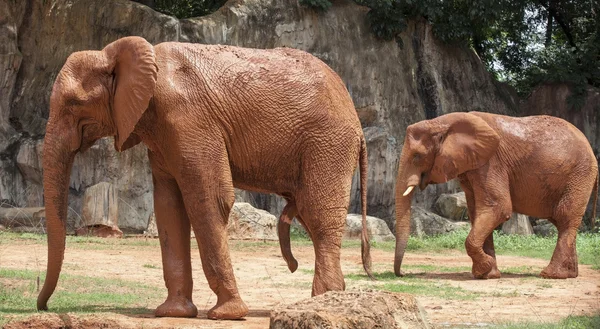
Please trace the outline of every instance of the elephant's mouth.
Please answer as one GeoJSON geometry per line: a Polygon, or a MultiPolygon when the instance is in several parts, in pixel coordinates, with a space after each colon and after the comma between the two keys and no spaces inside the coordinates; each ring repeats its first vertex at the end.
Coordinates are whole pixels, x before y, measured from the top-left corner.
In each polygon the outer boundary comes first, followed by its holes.
{"type": "Polygon", "coordinates": [[[423,190],[429,185],[430,181],[430,176],[429,172],[425,172],[421,174],[421,175],[419,183],[419,187],[421,191],[423,190]]]}

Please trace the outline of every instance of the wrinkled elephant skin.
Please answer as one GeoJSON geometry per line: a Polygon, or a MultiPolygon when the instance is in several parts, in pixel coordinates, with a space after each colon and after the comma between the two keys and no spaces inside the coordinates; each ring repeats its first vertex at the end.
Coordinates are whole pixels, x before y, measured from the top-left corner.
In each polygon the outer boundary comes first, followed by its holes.
{"type": "Polygon", "coordinates": [[[581,131],[562,119],[548,116],[534,116],[518,118],[477,112],[464,113],[452,113],[411,125],[407,129],[396,181],[396,250],[394,268],[396,275],[402,276],[400,268],[410,230],[410,206],[413,187],[418,186],[422,189],[432,183],[442,183],[457,177],[466,196],[469,214],[472,226],[465,243],[466,249],[473,262],[472,272],[475,278],[499,278],[501,274],[497,267],[493,241],[493,230],[511,217],[512,212],[548,219],[558,228],[558,240],[550,264],[541,272],[541,276],[547,278],[572,278],[578,275],[576,236],[591,194],[594,198],[592,219],[595,217],[598,182],[598,168],[596,158],[588,141],[581,131]]]}
{"type": "MultiPolygon", "coordinates": [[[[284,196],[291,205],[281,217],[288,221],[297,214],[313,240],[316,257],[312,295],[318,295],[330,290],[344,290],[345,284],[340,265],[340,247],[350,195],[352,176],[358,164],[360,168],[363,223],[366,222],[366,145],[359,120],[348,92],[340,78],[323,62],[305,52],[287,48],[263,50],[225,46],[182,43],[163,43],[153,46],[140,37],[126,37],[107,45],[103,50],[75,52],[67,60],[53,85],[44,151],[44,193],[46,204],[48,236],[48,268],[46,280],[38,299],[38,309],[44,310],[57,284],[65,249],[65,226],[69,176],[75,154],[84,151],[102,136],[114,136],[116,149],[122,151],[142,142],[148,147],[153,179],[155,211],[163,262],[163,273],[168,292],[167,300],[155,310],[156,316],[195,317],[198,311],[192,301],[192,282],[190,258],[190,224],[195,233],[204,272],[210,287],[217,296],[216,305],[206,313],[213,319],[239,319],[249,312],[239,295],[228,251],[226,224],[234,199],[234,187],[284,196]]],[[[292,270],[297,267],[289,247],[289,224],[285,222],[280,231],[288,235],[282,243],[282,251],[292,270]]],[[[368,240],[365,226],[363,232],[363,262],[367,271],[369,263],[368,240]]]]}

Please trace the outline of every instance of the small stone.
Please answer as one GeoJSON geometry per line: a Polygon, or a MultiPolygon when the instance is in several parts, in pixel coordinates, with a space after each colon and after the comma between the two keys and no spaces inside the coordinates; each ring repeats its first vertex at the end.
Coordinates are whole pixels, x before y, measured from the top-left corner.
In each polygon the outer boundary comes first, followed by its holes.
{"type": "Polygon", "coordinates": [[[502,227],[502,231],[506,234],[531,235],[535,234],[533,228],[529,220],[528,216],[516,213],[513,213],[510,219],[504,223],[503,223],[502,227]]]}
{"type": "Polygon", "coordinates": [[[89,235],[101,237],[121,237],[123,234],[118,225],[118,198],[116,189],[111,183],[103,182],[87,188],[84,194],[81,223],[77,224],[76,235],[89,235]]]}
{"type": "Polygon", "coordinates": [[[411,209],[411,235],[418,236],[432,236],[446,233],[454,231],[464,227],[464,225],[462,224],[455,223],[443,217],[427,211],[420,207],[414,206],[411,209]]]}
{"type": "Polygon", "coordinates": [[[458,192],[460,193],[446,194],[441,194],[435,203],[434,207],[434,211],[439,215],[454,221],[459,221],[468,220],[468,211],[466,197],[464,192],[458,192]]]}
{"type": "MultiPolygon", "coordinates": [[[[390,230],[385,221],[377,217],[367,216],[366,218],[367,224],[367,228],[371,241],[381,242],[382,241],[394,241],[395,237],[390,230]]],[[[344,234],[344,238],[354,239],[360,239],[362,231],[362,215],[358,214],[348,214],[346,220],[346,226],[344,234]]]]}

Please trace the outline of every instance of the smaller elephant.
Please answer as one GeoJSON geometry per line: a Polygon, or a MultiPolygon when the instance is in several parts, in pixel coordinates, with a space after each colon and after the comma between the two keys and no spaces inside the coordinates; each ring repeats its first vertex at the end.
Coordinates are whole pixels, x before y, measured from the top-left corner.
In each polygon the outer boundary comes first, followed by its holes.
{"type": "Polygon", "coordinates": [[[445,182],[457,176],[466,196],[469,215],[472,226],[465,243],[467,253],[473,259],[472,272],[475,278],[489,279],[501,277],[496,262],[492,233],[496,227],[509,219],[513,211],[540,218],[546,218],[558,228],[558,240],[550,264],[541,272],[541,276],[547,278],[572,278],[578,275],[576,247],[576,235],[593,189],[594,198],[592,218],[595,218],[598,182],[598,166],[596,158],[588,141],[581,131],[565,120],[548,116],[532,116],[519,118],[478,112],[446,114],[434,119],[418,122],[407,128],[396,181],[396,244],[394,270],[397,276],[403,275],[400,269],[410,230],[410,214],[411,196],[415,186],[419,186],[422,191],[428,184],[445,182]]]}

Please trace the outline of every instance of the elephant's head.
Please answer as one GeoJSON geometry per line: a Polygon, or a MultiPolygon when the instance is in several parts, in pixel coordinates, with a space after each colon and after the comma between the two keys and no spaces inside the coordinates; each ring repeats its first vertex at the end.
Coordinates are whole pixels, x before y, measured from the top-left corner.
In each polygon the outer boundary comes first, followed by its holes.
{"type": "Polygon", "coordinates": [[[451,113],[437,118],[416,123],[407,128],[396,181],[396,244],[394,266],[396,276],[402,276],[401,265],[410,232],[411,198],[414,187],[418,185],[422,191],[429,183],[442,183],[452,179],[463,173],[483,166],[497,150],[499,143],[499,136],[484,120],[475,115],[467,113],[451,113]]]}
{"type": "Polygon", "coordinates": [[[47,302],[56,287],[62,264],[65,249],[67,201],[71,168],[76,154],[89,148],[99,138],[107,136],[115,136],[115,148],[122,151],[140,142],[140,138],[132,134],[135,126],[148,106],[156,84],[157,70],[153,46],[141,37],[126,37],[113,42],[100,51],[84,51],[71,54],[66,61],[55,81],[50,100],[50,110],[43,150],[43,176],[48,238],[48,264],[46,278],[43,288],[38,297],[37,306],[38,310],[47,310],[47,302]]]}

